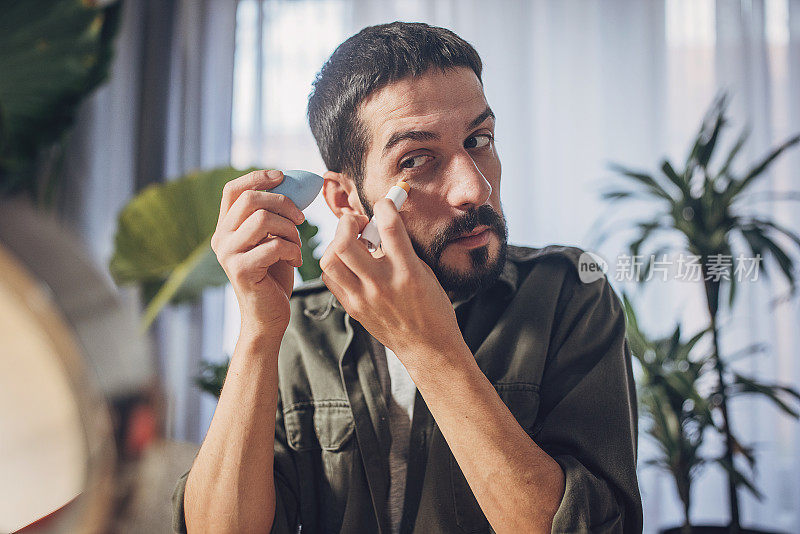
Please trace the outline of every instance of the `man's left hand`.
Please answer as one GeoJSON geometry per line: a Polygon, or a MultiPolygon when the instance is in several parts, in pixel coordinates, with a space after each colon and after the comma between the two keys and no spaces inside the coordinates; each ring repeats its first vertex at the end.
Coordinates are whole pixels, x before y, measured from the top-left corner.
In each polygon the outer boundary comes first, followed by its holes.
{"type": "Polygon", "coordinates": [[[451,351],[457,341],[463,341],[452,304],[430,267],[417,256],[400,215],[391,200],[382,199],[374,204],[375,222],[381,235],[383,256],[374,257],[358,236],[368,222],[367,216],[345,214],[340,217],[335,236],[320,260],[323,281],[350,315],[360,323],[379,341],[398,355],[407,367],[414,362],[406,361],[411,354],[418,353],[421,348],[444,354],[451,351]]]}

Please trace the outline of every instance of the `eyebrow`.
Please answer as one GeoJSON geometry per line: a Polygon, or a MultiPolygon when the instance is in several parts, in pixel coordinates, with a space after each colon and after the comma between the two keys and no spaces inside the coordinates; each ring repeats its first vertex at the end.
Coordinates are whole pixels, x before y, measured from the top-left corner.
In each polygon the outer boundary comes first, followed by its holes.
{"type": "Polygon", "coordinates": [[[472,129],[478,126],[482,123],[488,118],[490,117],[494,119],[495,115],[489,106],[487,105],[486,109],[468,124],[467,129],[472,129]]]}
{"type": "MultiPolygon", "coordinates": [[[[383,149],[382,156],[385,156],[394,147],[401,142],[406,140],[421,141],[440,140],[440,135],[434,132],[418,130],[408,130],[393,133],[386,144],[383,149]]],[[[495,116],[489,105],[487,108],[468,124],[466,129],[473,129],[485,121],[488,117],[495,118],[495,116]]]]}
{"type": "Polygon", "coordinates": [[[397,132],[393,133],[383,150],[383,157],[395,146],[402,141],[407,140],[421,141],[438,140],[440,139],[440,135],[430,131],[411,130],[407,131],[397,132]]]}

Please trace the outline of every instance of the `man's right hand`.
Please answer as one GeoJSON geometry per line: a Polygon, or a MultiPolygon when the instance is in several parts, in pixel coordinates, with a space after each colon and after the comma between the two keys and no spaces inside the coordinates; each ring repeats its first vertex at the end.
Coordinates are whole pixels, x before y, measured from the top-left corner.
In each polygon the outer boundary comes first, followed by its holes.
{"type": "Polygon", "coordinates": [[[269,532],[275,515],[276,500],[273,468],[274,454],[275,418],[278,402],[278,356],[282,339],[289,323],[289,303],[294,281],[293,266],[301,266],[300,236],[296,226],[304,220],[302,213],[288,197],[267,191],[282,183],[283,175],[280,171],[255,171],[228,182],[224,188],[218,222],[212,240],[212,247],[234,288],[239,304],[242,321],[242,330],[233,353],[223,388],[208,431],[187,478],[183,502],[186,525],[189,532],[269,532]]]}
{"type": "Polygon", "coordinates": [[[267,192],[282,182],[283,172],[276,170],[258,170],[230,181],[224,187],[218,222],[211,240],[211,246],[232,284],[239,304],[242,322],[242,332],[269,333],[282,337],[289,323],[289,303],[294,281],[293,267],[302,266],[300,235],[296,226],[304,222],[304,216],[291,200],[284,195],[267,192]]]}

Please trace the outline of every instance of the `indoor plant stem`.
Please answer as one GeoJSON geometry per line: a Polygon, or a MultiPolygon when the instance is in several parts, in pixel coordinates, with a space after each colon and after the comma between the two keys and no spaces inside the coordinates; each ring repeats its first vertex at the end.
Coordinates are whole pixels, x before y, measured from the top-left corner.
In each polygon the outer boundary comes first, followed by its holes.
{"type": "MultiPolygon", "coordinates": [[[[710,279],[705,267],[708,264],[704,261],[702,267],[705,283],[707,302],[710,315],[712,336],[714,348],[714,367],[717,373],[718,383],[719,404],[723,420],[723,430],[725,437],[725,461],[732,467],[734,466],[733,459],[734,444],[730,426],[727,402],[727,395],[724,378],[724,365],[721,358],[719,342],[718,318],[720,282],[710,279]]],[[[730,534],[738,534],[740,529],[739,506],[735,480],[733,472],[729,470],[728,475],[728,486],[730,510],[730,534]]]]}

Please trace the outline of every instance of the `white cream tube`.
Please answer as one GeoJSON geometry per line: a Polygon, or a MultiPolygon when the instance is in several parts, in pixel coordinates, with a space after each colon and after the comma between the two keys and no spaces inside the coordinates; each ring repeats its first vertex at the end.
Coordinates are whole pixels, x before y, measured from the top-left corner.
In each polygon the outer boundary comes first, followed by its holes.
{"type": "MultiPolygon", "coordinates": [[[[407,198],[410,187],[407,182],[401,180],[390,189],[385,198],[391,199],[398,211],[407,198]]],[[[381,238],[379,234],[378,229],[374,222],[374,216],[365,227],[360,236],[367,242],[368,249],[371,252],[377,250],[381,243],[381,238]]]]}

